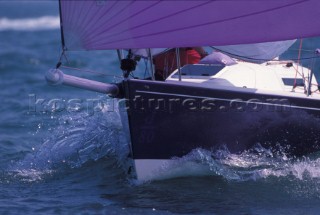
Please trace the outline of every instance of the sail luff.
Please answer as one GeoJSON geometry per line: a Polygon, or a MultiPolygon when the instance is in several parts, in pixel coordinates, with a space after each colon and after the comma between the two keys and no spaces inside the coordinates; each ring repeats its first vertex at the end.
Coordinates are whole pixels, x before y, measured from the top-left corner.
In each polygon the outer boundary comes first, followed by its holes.
{"type": "Polygon", "coordinates": [[[209,45],[214,46],[259,43],[294,39],[308,37],[320,36],[320,21],[319,16],[320,0],[283,0],[279,1],[261,0],[247,0],[231,1],[227,0],[211,1],[198,0],[180,1],[171,0],[157,1],[153,0],[147,1],[116,1],[112,0],[104,1],[61,0],[61,14],[63,22],[63,31],[66,47],[70,50],[94,50],[111,49],[180,47],[201,46],[209,45]],[[81,15],[81,11],[86,11],[85,15],[81,15]]]}

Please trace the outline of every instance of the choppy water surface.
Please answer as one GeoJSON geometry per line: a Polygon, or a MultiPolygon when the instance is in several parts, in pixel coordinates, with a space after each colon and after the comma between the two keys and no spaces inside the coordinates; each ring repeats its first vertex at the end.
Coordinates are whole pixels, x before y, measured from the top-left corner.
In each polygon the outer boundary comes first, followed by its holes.
{"type": "MultiPolygon", "coordinates": [[[[183,158],[173,158],[173,164],[166,166],[147,182],[139,182],[128,177],[126,160],[129,150],[122,127],[118,111],[113,108],[110,98],[95,93],[64,87],[49,87],[44,80],[44,73],[58,61],[61,50],[57,8],[56,2],[0,2],[0,81],[1,85],[0,96],[0,214],[183,214],[190,213],[213,214],[318,214],[320,209],[320,153],[303,158],[289,158],[283,153],[274,154],[258,145],[253,149],[240,155],[234,155],[222,150],[214,153],[197,148],[183,158]],[[80,107],[69,105],[72,98],[82,102],[80,107]],[[60,106],[59,111],[54,111],[52,99],[56,99],[60,106]],[[105,107],[97,108],[91,104],[95,101],[101,101],[105,107]],[[33,104],[38,99],[42,99],[43,103],[33,104]]],[[[69,65],[114,75],[120,75],[116,53],[109,51],[104,52],[76,53],[68,55],[69,65]]],[[[304,40],[303,56],[310,56],[319,43],[319,39],[304,40]]],[[[113,77],[75,71],[74,74],[102,81],[115,81],[113,77]]],[[[296,58],[296,50],[299,44],[295,44],[284,56],[296,58]]],[[[320,65],[315,63],[314,69],[317,73],[320,65]]],[[[313,62],[304,61],[306,67],[313,62]]]]}

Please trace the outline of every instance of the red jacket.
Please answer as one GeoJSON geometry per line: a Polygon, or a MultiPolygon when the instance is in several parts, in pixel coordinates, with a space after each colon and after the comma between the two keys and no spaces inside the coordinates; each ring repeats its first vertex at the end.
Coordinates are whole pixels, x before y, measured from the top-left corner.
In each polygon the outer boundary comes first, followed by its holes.
{"type": "MultiPolygon", "coordinates": [[[[155,73],[155,75],[157,80],[165,80],[173,71],[177,69],[176,58],[176,53],[175,49],[170,49],[170,50],[161,54],[157,55],[153,58],[153,62],[155,66],[156,75],[155,73]]],[[[195,64],[199,62],[201,58],[201,55],[195,50],[191,48],[180,48],[179,53],[180,51],[180,61],[181,67],[187,64],[195,64]]]]}

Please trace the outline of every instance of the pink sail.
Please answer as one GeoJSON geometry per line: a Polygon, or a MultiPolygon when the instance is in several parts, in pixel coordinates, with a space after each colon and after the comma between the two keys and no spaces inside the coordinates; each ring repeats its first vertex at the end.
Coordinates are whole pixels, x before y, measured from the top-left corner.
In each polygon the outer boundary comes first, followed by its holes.
{"type": "Polygon", "coordinates": [[[60,7],[64,48],[68,50],[94,50],[140,48],[188,47],[209,45],[214,46],[257,43],[320,36],[320,0],[314,0],[214,0],[208,1],[198,0],[194,1],[190,0],[186,1],[172,0],[157,1],[151,0],[147,1],[113,0],[91,0],[87,1],[77,0],[60,0],[60,7]]]}

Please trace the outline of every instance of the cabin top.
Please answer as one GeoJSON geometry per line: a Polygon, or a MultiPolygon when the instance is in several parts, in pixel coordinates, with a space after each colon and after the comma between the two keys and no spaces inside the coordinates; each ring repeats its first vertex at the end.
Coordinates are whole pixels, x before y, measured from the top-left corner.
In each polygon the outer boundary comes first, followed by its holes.
{"type": "MultiPolygon", "coordinates": [[[[186,65],[181,68],[181,79],[183,83],[188,82],[191,84],[201,84],[207,87],[221,88],[226,89],[224,88],[239,90],[239,88],[248,89],[259,91],[267,91],[282,93],[306,94],[308,87],[308,81],[311,74],[311,71],[307,68],[290,61],[272,61],[261,64],[250,63],[250,62],[237,61],[237,64],[232,65],[210,64],[202,64],[186,65]],[[297,86],[293,89],[294,84],[297,86]]],[[[179,73],[176,69],[166,80],[166,82],[175,82],[179,81],[179,73]]],[[[318,84],[316,79],[313,74],[312,81],[311,92],[314,92],[318,90],[318,84]]],[[[311,94],[313,96],[320,96],[319,92],[311,94]]]]}

